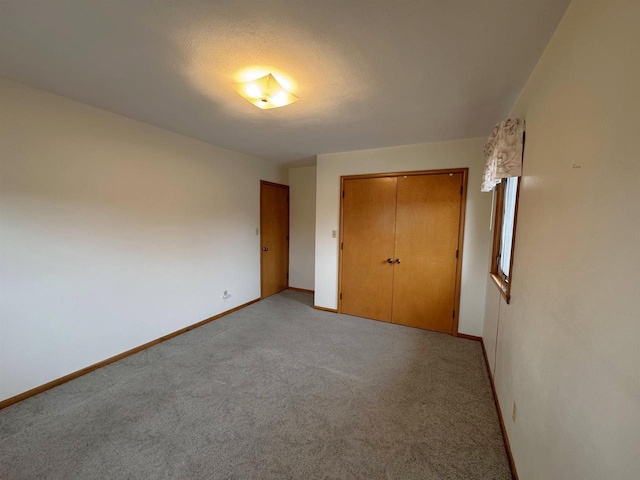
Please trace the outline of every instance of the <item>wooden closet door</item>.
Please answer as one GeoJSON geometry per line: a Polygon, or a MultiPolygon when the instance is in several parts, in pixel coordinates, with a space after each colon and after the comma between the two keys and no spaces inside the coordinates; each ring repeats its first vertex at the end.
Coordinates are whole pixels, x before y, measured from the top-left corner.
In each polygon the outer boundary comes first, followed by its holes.
{"type": "Polygon", "coordinates": [[[393,282],[393,264],[387,261],[394,258],[396,192],[397,178],[393,177],[383,178],[346,179],[343,184],[343,219],[342,240],[343,246],[341,272],[341,295],[340,312],[387,322],[391,320],[393,282]]]}
{"type": "Polygon", "coordinates": [[[451,174],[447,173],[398,177],[395,251],[397,262],[394,267],[393,306],[392,322],[451,334],[453,329],[453,316],[455,300],[458,240],[460,221],[463,177],[461,173],[451,174]]]}

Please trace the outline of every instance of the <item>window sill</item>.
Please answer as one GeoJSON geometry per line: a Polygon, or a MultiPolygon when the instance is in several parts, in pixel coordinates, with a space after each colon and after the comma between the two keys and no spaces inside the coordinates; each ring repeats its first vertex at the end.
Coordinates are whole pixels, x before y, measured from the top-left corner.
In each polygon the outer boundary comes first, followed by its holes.
{"type": "Polygon", "coordinates": [[[491,277],[493,281],[498,288],[501,294],[505,300],[508,305],[510,302],[510,298],[509,285],[504,282],[497,274],[491,273],[491,277]]]}

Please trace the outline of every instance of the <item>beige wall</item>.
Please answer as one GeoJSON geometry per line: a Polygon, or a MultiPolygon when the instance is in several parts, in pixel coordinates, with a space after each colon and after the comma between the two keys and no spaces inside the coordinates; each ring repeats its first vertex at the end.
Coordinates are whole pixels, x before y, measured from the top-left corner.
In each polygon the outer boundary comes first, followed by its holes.
{"type": "Polygon", "coordinates": [[[289,168],[290,202],[290,244],[289,285],[293,287],[314,290],[315,244],[315,219],[316,197],[316,167],[312,166],[289,168]]]}
{"type": "Polygon", "coordinates": [[[338,264],[338,238],[332,238],[332,231],[339,228],[339,199],[340,176],[344,175],[469,167],[469,184],[467,201],[459,326],[459,332],[474,335],[481,335],[483,318],[490,234],[488,230],[491,200],[491,195],[479,192],[484,162],[483,155],[484,139],[469,139],[457,141],[441,142],[334,154],[318,155],[317,167],[315,283],[316,287],[315,305],[328,308],[337,308],[338,264]]]}
{"type": "Polygon", "coordinates": [[[2,232],[0,256],[0,400],[12,396],[259,297],[259,191],[259,179],[286,183],[286,173],[269,163],[220,148],[9,81],[0,80],[0,228],[2,232]],[[225,301],[221,297],[225,288],[233,296],[225,301]]]}
{"type": "Polygon", "coordinates": [[[496,385],[520,479],[637,479],[640,474],[640,167],[638,140],[640,101],[640,2],[625,0],[589,1],[576,0],[570,7],[514,109],[513,115],[527,119],[527,136],[513,272],[512,303],[507,306],[494,286],[488,285],[484,336],[488,351],[496,350],[496,357],[491,356],[496,385]],[[516,422],[511,417],[513,401],[517,403],[516,422]]]}

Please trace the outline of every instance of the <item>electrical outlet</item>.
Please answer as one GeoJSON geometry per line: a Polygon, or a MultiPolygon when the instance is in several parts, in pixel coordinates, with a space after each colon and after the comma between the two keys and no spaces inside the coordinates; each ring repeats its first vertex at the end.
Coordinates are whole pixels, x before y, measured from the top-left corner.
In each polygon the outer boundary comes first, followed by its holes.
{"type": "Polygon", "coordinates": [[[512,410],[512,419],[514,423],[516,422],[516,418],[517,408],[515,400],[513,403],[512,410]]]}

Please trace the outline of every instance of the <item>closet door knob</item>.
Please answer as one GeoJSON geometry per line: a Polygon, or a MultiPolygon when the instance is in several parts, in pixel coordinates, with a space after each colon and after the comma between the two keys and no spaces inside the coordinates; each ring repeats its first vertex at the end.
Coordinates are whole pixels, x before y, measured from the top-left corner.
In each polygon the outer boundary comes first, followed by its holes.
{"type": "Polygon", "coordinates": [[[392,258],[388,258],[387,261],[387,263],[392,264],[393,262],[392,258]]]}
{"type": "Polygon", "coordinates": [[[395,259],[395,263],[398,264],[402,263],[401,262],[401,260],[399,259],[395,259]]]}
{"type": "Polygon", "coordinates": [[[263,251],[265,252],[268,251],[268,247],[263,247],[262,250],[263,251]]]}

